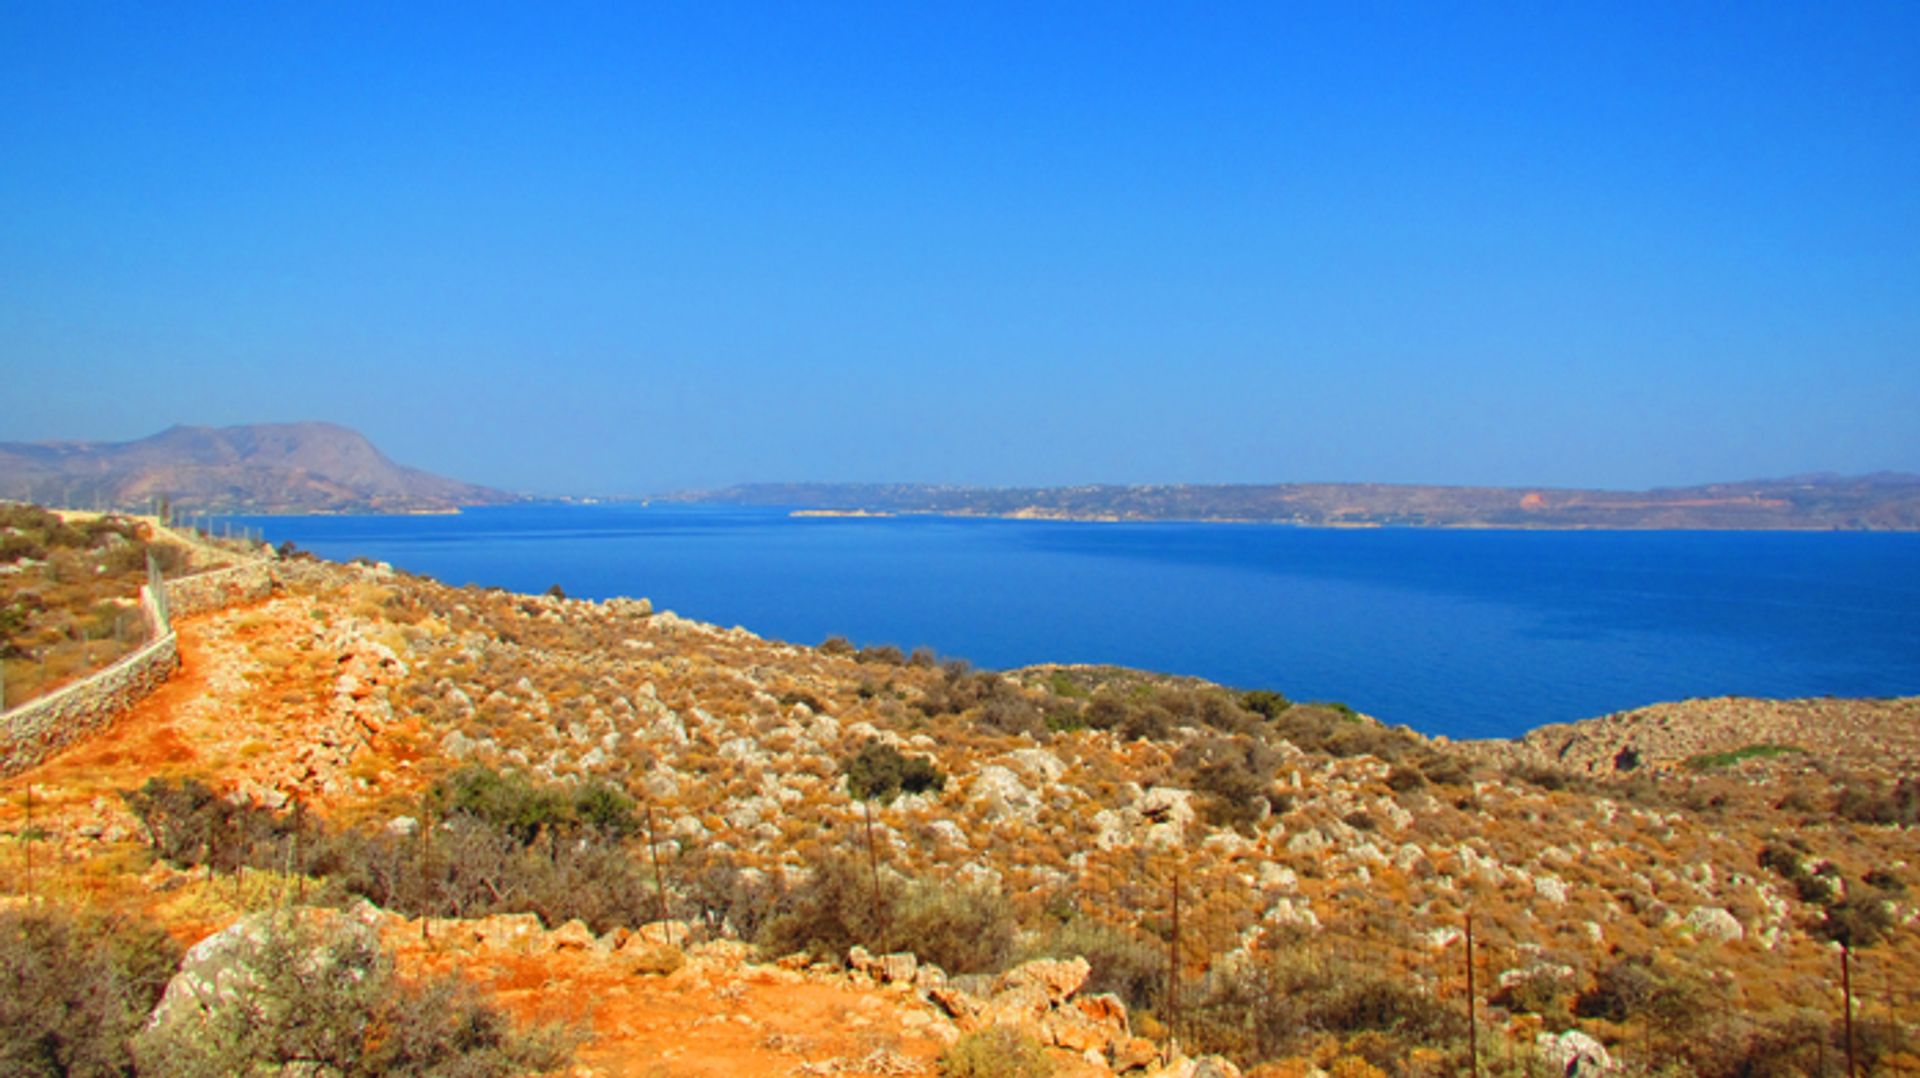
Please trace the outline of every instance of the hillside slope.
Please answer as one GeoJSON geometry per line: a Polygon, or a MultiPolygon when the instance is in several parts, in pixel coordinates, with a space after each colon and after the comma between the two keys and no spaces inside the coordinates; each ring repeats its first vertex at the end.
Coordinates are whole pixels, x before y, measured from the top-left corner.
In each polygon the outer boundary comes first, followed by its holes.
{"type": "Polygon", "coordinates": [[[511,495],[395,464],[356,431],[330,423],[308,422],[219,428],[176,426],[150,437],[123,443],[0,443],[0,498],[70,505],[148,509],[161,498],[181,510],[235,512],[397,512],[446,511],[465,505],[494,504],[514,500],[511,495]]]}
{"type": "MultiPolygon", "coordinates": [[[[932,1058],[970,1023],[1007,1020],[1050,1039],[1056,1059],[1093,1075],[1151,1066],[1135,1035],[1223,1054],[1270,1073],[1444,1073],[1464,1066],[1468,1003],[1478,1017],[1481,1058],[1562,1058],[1574,1029],[1634,1068],[1653,1062],[1686,1073],[1812,1073],[1843,1058],[1835,931],[1852,932],[1859,1048],[1876,1068],[1912,1067],[1920,1001],[1914,826],[1920,819],[1912,730],[1920,702],[1714,702],[1711,728],[1672,747],[1696,765],[1594,770],[1534,745],[1449,745],[1330,708],[1119,669],[1051,666],[993,675],[879,648],[797,646],[687,620],[628,599],[597,603],[446,586],[379,567],[293,561],[273,599],[183,626],[184,674],[106,735],[0,786],[0,890],[22,895],[30,850],[41,895],[145,910],[190,942],[298,886],[312,900],[377,902],[406,962],[464,970],[519,1014],[571,1008],[592,1027],[578,1058],[587,1073],[715,1073],[681,1049],[707,1037],[735,1074],[932,1073],[932,1058]],[[119,790],[196,775],[263,820],[310,829],[295,847],[265,843],[161,856],[119,790]],[[1044,956],[1088,958],[1086,1002],[1063,1007],[1110,1031],[1075,1048],[1085,1029],[1029,1020],[1056,1005],[1013,984],[1004,1003],[981,975],[1044,956]],[[555,807],[606,785],[634,799],[620,827],[599,833],[555,807]],[[846,970],[850,944],[913,952],[952,979],[846,970]],[[1791,724],[1801,742],[1782,752],[1742,752],[1791,724]],[[665,915],[676,956],[636,947],[665,915]],[[26,784],[36,796],[33,843],[24,843],[26,784]],[[504,797],[513,806],[494,831],[482,819],[504,797]],[[784,1012],[810,1014],[812,1033],[780,1023],[784,1012]],[[1468,918],[1477,988],[1466,991],[1468,918]]],[[[1660,711],[1606,719],[1587,739],[1606,746],[1673,720],[1660,711]]]]}

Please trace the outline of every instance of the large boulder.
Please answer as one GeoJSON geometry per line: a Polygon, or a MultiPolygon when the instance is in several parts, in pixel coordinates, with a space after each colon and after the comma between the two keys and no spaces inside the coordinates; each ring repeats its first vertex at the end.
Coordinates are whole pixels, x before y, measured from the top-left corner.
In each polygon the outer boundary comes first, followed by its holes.
{"type": "Polygon", "coordinates": [[[167,1073],[224,1059],[242,1043],[277,1045],[297,1036],[308,1059],[352,1058],[359,1053],[368,1014],[359,997],[386,972],[378,935],[379,912],[364,903],[347,912],[325,909],[272,910],[248,915],[190,948],[150,1018],[139,1045],[143,1070],[167,1073]]]}
{"type": "Polygon", "coordinates": [[[1722,907],[1702,906],[1694,909],[1683,922],[1699,938],[1723,943],[1741,940],[1744,935],[1744,929],[1740,922],[1728,911],[1722,907]]]}
{"type": "Polygon", "coordinates": [[[1593,1078],[1613,1072],[1614,1065],[1605,1047],[1592,1037],[1577,1030],[1569,1030],[1557,1035],[1544,1032],[1538,1035],[1537,1043],[1541,1056],[1566,1078],[1593,1078]]]}
{"type": "Polygon", "coordinates": [[[989,822],[997,822],[1008,819],[1030,819],[1038,812],[1040,805],[1039,797],[1009,768],[998,765],[989,765],[977,771],[969,788],[969,800],[976,805],[989,822]]]}

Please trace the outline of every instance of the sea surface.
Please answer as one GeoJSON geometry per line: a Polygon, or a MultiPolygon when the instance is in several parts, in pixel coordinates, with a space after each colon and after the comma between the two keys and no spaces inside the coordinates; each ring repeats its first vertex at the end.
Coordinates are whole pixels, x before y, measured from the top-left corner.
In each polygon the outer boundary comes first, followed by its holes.
{"type": "Polygon", "coordinates": [[[795,518],[778,509],[630,505],[485,508],[453,516],[237,517],[230,520],[333,559],[367,557],[450,582],[537,592],[559,584],[572,597],[642,596],[686,616],[805,644],[839,633],[861,644],[921,645],[995,669],[1040,662],[1112,663],[1278,690],[1297,700],[1339,700],[1385,720],[1452,737],[1512,736],[1543,723],[1585,718],[1659,701],[1726,694],[1883,696],[1920,693],[1920,535],[1851,533],[1579,532],[1310,528],[1190,523],[1117,524],[923,518],[795,518]]]}

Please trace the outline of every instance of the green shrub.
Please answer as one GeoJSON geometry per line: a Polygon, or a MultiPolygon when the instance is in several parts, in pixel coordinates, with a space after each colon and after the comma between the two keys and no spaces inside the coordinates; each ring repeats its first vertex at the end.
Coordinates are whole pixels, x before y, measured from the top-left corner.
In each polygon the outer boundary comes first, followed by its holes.
{"type": "Polygon", "coordinates": [[[1806,750],[1798,745],[1766,743],[1755,743],[1730,751],[1694,755],[1684,761],[1683,766],[1694,771],[1703,771],[1727,768],[1751,759],[1768,759],[1784,755],[1804,755],[1806,750]]]}
{"type": "Polygon", "coordinates": [[[178,867],[208,864],[226,872],[243,865],[283,869],[290,853],[298,823],[291,815],[282,816],[260,806],[227,801],[198,779],[190,778],[151,778],[139,788],[120,795],[146,831],[150,848],[156,855],[178,867]]]}
{"type": "Polygon", "coordinates": [[[1247,710],[1258,714],[1269,720],[1275,720],[1294,705],[1284,695],[1278,692],[1267,690],[1252,690],[1242,694],[1240,698],[1241,706],[1247,710]]]}
{"type": "Polygon", "coordinates": [[[465,815],[480,820],[513,836],[523,844],[532,844],[545,829],[559,827],[572,822],[571,804],[563,792],[551,787],[537,787],[520,773],[506,774],[478,765],[467,765],[437,782],[429,794],[429,803],[442,815],[465,815]]]}
{"type": "Polygon", "coordinates": [[[856,799],[886,802],[903,792],[913,794],[944,789],[946,777],[929,757],[907,756],[892,746],[876,739],[870,739],[842,763],[842,771],[846,778],[849,791],[856,799]]]}

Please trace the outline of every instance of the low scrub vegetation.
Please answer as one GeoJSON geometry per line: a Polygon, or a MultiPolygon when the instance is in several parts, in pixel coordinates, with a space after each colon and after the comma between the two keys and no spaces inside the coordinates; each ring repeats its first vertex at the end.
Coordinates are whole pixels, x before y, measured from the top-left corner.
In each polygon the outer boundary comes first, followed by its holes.
{"type": "Polygon", "coordinates": [[[500,1011],[479,1001],[469,986],[454,976],[409,983],[398,976],[390,958],[368,938],[346,935],[327,938],[308,928],[293,910],[275,914],[261,941],[244,958],[244,976],[231,976],[203,1014],[154,1024],[132,1042],[139,1073],[196,1078],[293,1073],[357,1078],[390,1075],[458,1075],[462,1078],[494,1078],[549,1071],[567,1062],[572,1038],[558,1029],[518,1032],[500,1011]]]}
{"type": "Polygon", "coordinates": [[[945,787],[946,777],[929,757],[908,756],[892,746],[878,740],[869,740],[841,764],[849,791],[857,800],[886,802],[901,794],[937,793],[945,787]]]}
{"type": "Polygon", "coordinates": [[[185,566],[179,547],[149,543],[145,526],[127,518],[107,516],[68,523],[55,514],[31,505],[0,504],[0,611],[0,706],[11,706],[49,691],[112,661],[144,642],[145,625],[136,603],[140,585],[146,581],[148,555],[152,555],[164,573],[176,573],[185,566]]]}
{"type": "Polygon", "coordinates": [[[430,822],[374,831],[330,828],[296,809],[278,812],[221,798],[196,780],[154,780],[123,796],[145,829],[154,854],[179,867],[205,865],[222,872],[248,867],[321,877],[340,895],[360,895],[380,906],[414,916],[473,917],[531,911],[550,926],[578,918],[598,932],[644,922],[658,911],[657,897],[639,858],[623,842],[636,829],[632,802],[622,791],[597,784],[541,785],[481,768],[468,768],[441,780],[426,795],[430,822]]]}
{"type": "Polygon", "coordinates": [[[1791,755],[1804,755],[1806,750],[1800,746],[1787,744],[1757,743],[1729,751],[1694,755],[1684,760],[1684,766],[1691,771],[1705,771],[1732,767],[1749,760],[1774,758],[1791,755]]]}
{"type": "Polygon", "coordinates": [[[22,1078],[71,1075],[129,1075],[135,1073],[132,1044],[167,985],[182,951],[158,926],[134,918],[82,917],[57,909],[0,909],[0,1074],[22,1078]]]}
{"type": "Polygon", "coordinates": [[[1045,1078],[1055,1071],[1041,1044],[1028,1034],[1006,1026],[995,1026],[962,1036],[939,1059],[939,1072],[943,1078],[1045,1078]]]}
{"type": "Polygon", "coordinates": [[[827,855],[815,860],[790,878],[784,873],[770,878],[737,874],[718,889],[726,904],[721,918],[741,928],[769,955],[805,953],[822,962],[841,963],[854,945],[876,953],[909,951],[953,974],[990,973],[1005,969],[1014,953],[1016,922],[1010,904],[999,893],[983,887],[955,887],[901,877],[891,872],[876,873],[849,857],[827,855]]]}

